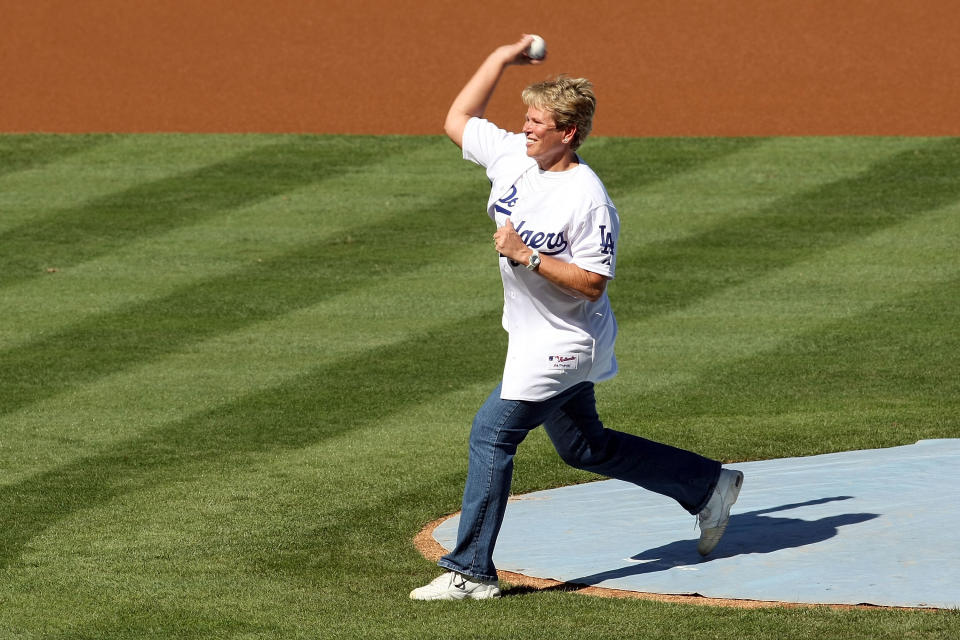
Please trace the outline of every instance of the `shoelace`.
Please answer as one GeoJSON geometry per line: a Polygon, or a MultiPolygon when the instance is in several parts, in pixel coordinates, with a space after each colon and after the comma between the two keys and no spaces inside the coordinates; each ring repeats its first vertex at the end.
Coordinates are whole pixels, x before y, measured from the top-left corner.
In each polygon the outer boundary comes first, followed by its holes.
{"type": "Polygon", "coordinates": [[[455,573],[452,584],[454,587],[462,591],[466,591],[467,578],[459,574],[455,573]],[[457,580],[459,577],[461,581],[458,585],[457,580]]]}

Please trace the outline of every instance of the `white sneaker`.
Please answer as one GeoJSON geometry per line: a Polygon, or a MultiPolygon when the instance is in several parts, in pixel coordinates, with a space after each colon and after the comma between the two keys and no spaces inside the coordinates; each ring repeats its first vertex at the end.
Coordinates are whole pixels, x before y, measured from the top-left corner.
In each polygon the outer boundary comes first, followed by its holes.
{"type": "Polygon", "coordinates": [[[416,600],[451,600],[499,598],[501,594],[496,580],[492,581],[479,580],[453,571],[449,571],[438,577],[425,586],[417,588],[410,592],[410,598],[416,600]]]}
{"type": "Polygon", "coordinates": [[[724,533],[729,521],[731,508],[737,499],[743,482],[743,473],[736,470],[722,469],[715,489],[707,505],[697,516],[701,534],[698,545],[698,552],[704,556],[708,555],[717,545],[724,533]]]}

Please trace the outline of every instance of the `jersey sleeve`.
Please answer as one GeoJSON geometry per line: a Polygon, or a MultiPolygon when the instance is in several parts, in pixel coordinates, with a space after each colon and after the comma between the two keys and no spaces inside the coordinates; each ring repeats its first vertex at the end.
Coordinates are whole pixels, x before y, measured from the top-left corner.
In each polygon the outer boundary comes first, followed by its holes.
{"type": "Polygon", "coordinates": [[[571,238],[571,246],[572,262],[583,269],[611,278],[615,275],[616,253],[619,231],[619,216],[612,204],[603,204],[589,210],[571,238]]]}
{"type": "Polygon", "coordinates": [[[463,158],[484,167],[489,167],[494,164],[497,158],[509,150],[508,143],[513,134],[502,129],[485,119],[475,117],[468,120],[464,130],[462,144],[463,158]]]}

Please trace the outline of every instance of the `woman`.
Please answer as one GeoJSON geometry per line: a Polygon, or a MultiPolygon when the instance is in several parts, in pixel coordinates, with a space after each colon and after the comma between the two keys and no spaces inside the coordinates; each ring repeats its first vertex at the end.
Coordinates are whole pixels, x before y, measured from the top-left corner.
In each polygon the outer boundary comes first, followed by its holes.
{"type": "Polygon", "coordinates": [[[720,463],[687,451],[603,427],[595,407],[594,384],[616,374],[614,343],[617,327],[605,286],[614,276],[620,217],[600,180],[575,152],[591,130],[596,98],[588,80],[563,77],[529,86],[521,95],[527,110],[521,134],[510,133],[481,118],[500,78],[507,66],[538,63],[524,53],[532,38],[528,34],[515,43],[499,47],[490,54],[454,100],[446,117],[445,132],[463,151],[463,157],[484,167],[492,186],[486,209],[498,228],[493,237],[504,289],[503,326],[510,336],[502,380],[475,416],[470,437],[469,464],[456,547],[437,563],[449,571],[409,595],[415,600],[482,599],[500,596],[492,555],[509,496],[515,450],[528,432],[542,424],[562,459],[571,466],[632,483],[672,498],[698,518],[701,531],[699,550],[704,556],[715,547],[728,523],[730,508],[739,494],[743,473],[722,469],[720,463]]]}

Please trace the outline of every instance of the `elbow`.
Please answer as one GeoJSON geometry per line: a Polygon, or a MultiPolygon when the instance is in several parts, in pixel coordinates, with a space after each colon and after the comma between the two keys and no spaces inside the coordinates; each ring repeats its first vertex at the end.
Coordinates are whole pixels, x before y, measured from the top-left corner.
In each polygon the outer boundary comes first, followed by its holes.
{"type": "Polygon", "coordinates": [[[454,128],[448,119],[444,124],[443,130],[447,137],[456,142],[457,138],[456,136],[456,132],[454,128]]]}
{"type": "Polygon", "coordinates": [[[591,289],[588,291],[583,292],[584,296],[587,300],[591,302],[595,302],[601,299],[604,293],[604,288],[600,288],[598,289],[591,289]]]}
{"type": "Polygon", "coordinates": [[[594,276],[587,281],[581,291],[581,292],[588,301],[595,302],[601,299],[605,292],[608,279],[603,276],[594,276]]]}
{"type": "Polygon", "coordinates": [[[444,132],[457,146],[462,148],[463,135],[469,116],[455,111],[451,109],[446,118],[444,124],[444,132]]]}
{"type": "Polygon", "coordinates": [[[589,302],[595,302],[601,299],[605,290],[605,286],[586,285],[568,289],[568,290],[574,297],[585,300],[589,302]]]}

